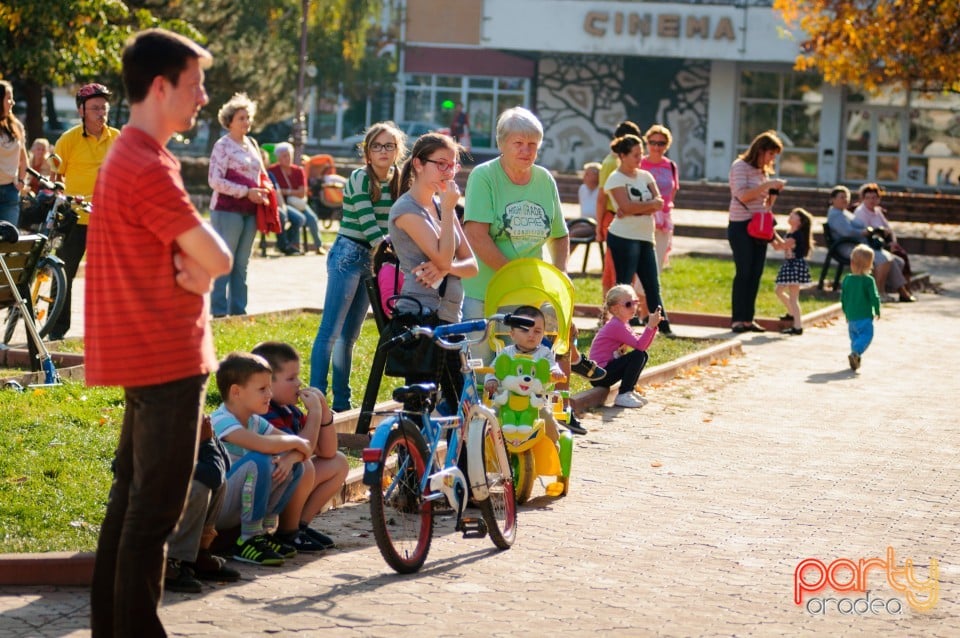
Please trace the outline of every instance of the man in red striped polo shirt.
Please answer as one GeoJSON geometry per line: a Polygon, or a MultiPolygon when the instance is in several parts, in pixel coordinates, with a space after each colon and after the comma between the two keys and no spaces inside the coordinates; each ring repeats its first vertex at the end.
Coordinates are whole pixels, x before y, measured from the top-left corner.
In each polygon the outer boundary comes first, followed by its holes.
{"type": "Polygon", "coordinates": [[[210,53],[185,37],[160,29],[153,29],[135,34],[124,48],[122,76],[130,102],[130,118],[101,167],[93,198],[96,212],[89,225],[85,313],[85,374],[88,385],[122,385],[126,404],[114,465],[114,478],[98,543],[91,595],[91,624],[94,636],[165,636],[157,611],[163,583],[164,543],[180,517],[192,475],[207,379],[217,365],[209,326],[208,294],[214,278],[230,271],[232,256],[217,234],[193,208],[181,178],[179,161],[164,147],[173,133],[190,130],[201,107],[207,103],[203,70],[213,62],[210,53]]]}

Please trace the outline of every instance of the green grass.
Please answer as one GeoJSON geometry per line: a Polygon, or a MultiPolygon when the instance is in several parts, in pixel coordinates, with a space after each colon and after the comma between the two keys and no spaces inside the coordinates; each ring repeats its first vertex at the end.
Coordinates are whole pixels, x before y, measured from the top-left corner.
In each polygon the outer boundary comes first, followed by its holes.
{"type": "MultiPolygon", "coordinates": [[[[0,552],[53,551],[91,551],[94,547],[110,484],[109,470],[123,415],[123,392],[115,388],[89,388],[72,381],[59,387],[28,389],[24,394],[6,390],[0,393],[0,552]]],[[[667,310],[688,310],[723,314],[729,312],[729,291],[733,265],[722,259],[676,258],[662,279],[667,310]]],[[[217,351],[221,356],[234,350],[248,351],[258,342],[267,339],[290,342],[304,357],[302,378],[309,379],[309,352],[321,318],[318,314],[294,312],[261,317],[230,318],[216,321],[213,328],[217,351]]],[[[355,404],[361,400],[377,339],[376,327],[370,320],[364,325],[355,353],[351,382],[355,404]]],[[[703,340],[657,338],[650,349],[651,367],[703,348],[703,340]]],[[[601,298],[599,277],[576,278],[577,302],[599,304],[601,298]]],[[[762,316],[777,316],[783,312],[772,293],[772,284],[766,284],[757,305],[762,316]]],[[[384,401],[402,380],[385,377],[378,397],[384,401]]],[[[213,380],[208,386],[207,406],[211,411],[221,400],[213,380]]],[[[83,351],[82,340],[68,340],[60,350],[83,351]]],[[[803,299],[806,311],[831,302],[827,300],[803,299]]],[[[580,348],[586,351],[594,334],[585,330],[581,335],[580,348]]],[[[589,387],[583,379],[574,376],[571,389],[576,392],[589,387]]],[[[776,267],[764,279],[772,283],[776,267]]]]}
{"type": "MultiPolygon", "coordinates": [[[[676,311],[731,315],[731,292],[735,266],[731,260],[711,257],[691,256],[671,257],[671,267],[661,274],[661,290],[666,312],[676,311]]],[[[757,316],[762,317],[778,317],[787,311],[774,294],[774,281],[779,268],[779,262],[767,261],[757,300],[757,316]]],[[[602,301],[602,292],[599,278],[595,276],[575,277],[577,302],[600,305],[602,301]]],[[[801,292],[801,307],[804,313],[831,305],[837,301],[836,296],[808,289],[801,292]]]]}

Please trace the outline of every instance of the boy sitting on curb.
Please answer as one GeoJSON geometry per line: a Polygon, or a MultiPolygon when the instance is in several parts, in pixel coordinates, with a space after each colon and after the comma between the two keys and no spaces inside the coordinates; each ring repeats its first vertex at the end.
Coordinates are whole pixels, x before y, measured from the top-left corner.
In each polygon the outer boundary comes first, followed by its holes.
{"type": "Polygon", "coordinates": [[[312,454],[310,441],[276,429],[260,415],[268,412],[272,395],[272,370],[262,357],[245,353],[232,353],[221,362],[215,378],[224,403],[211,415],[212,424],[217,437],[223,442],[230,456],[231,467],[227,474],[227,489],[222,510],[217,523],[218,530],[240,525],[240,536],[233,548],[233,559],[262,565],[279,566],[297,554],[295,547],[281,541],[269,532],[277,527],[279,515],[291,498],[303,473],[303,461],[312,454]]]}
{"type": "Polygon", "coordinates": [[[349,468],[346,457],[338,451],[337,433],[333,425],[333,415],[322,393],[316,388],[300,386],[300,357],[292,346],[279,342],[265,342],[255,346],[252,352],[268,361],[272,369],[272,397],[269,412],[263,416],[276,428],[288,434],[300,436],[309,441],[312,451],[310,462],[304,464],[303,476],[287,506],[280,515],[280,528],[276,535],[281,541],[291,544],[301,551],[319,551],[333,547],[336,543],[328,536],[308,526],[324,507],[343,487],[349,468]],[[296,406],[299,399],[307,410],[306,414],[296,406]]]}

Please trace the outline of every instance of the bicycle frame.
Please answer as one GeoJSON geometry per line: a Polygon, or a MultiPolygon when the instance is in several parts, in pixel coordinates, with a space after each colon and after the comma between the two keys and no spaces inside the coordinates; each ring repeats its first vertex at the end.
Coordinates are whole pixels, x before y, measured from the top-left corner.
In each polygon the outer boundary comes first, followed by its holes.
{"type": "MultiPolygon", "coordinates": [[[[500,462],[509,467],[509,460],[495,413],[482,403],[476,379],[475,364],[469,357],[469,346],[487,339],[490,328],[504,315],[496,315],[491,318],[439,326],[433,329],[418,327],[412,328],[408,333],[421,338],[431,338],[444,349],[459,349],[464,382],[461,390],[457,416],[430,417],[431,402],[427,401],[423,410],[415,419],[426,442],[431,464],[421,481],[420,494],[426,494],[425,500],[431,501],[445,498],[461,518],[467,504],[466,481],[469,477],[473,500],[483,501],[489,498],[482,452],[482,428],[473,426],[477,419],[492,422],[498,426],[491,429],[498,444],[496,453],[504,455],[500,462]],[[483,331],[483,336],[477,339],[466,339],[457,343],[445,341],[443,337],[483,331]],[[442,466],[437,457],[443,432],[452,429],[442,466]],[[468,477],[464,476],[456,463],[466,442],[468,477]]],[[[375,430],[369,446],[364,450],[363,459],[365,463],[364,483],[371,486],[374,481],[373,477],[382,460],[382,451],[391,432],[400,423],[402,411],[381,422],[375,430]]]]}
{"type": "Polygon", "coordinates": [[[492,325],[500,319],[509,325],[526,326],[534,324],[529,318],[498,315],[490,318],[431,328],[413,327],[379,345],[375,360],[383,361],[388,351],[416,338],[431,338],[436,345],[447,350],[458,350],[464,379],[456,415],[433,418],[431,414],[439,395],[435,383],[412,384],[395,389],[392,398],[404,404],[404,409],[393,413],[375,429],[369,448],[363,449],[364,483],[370,487],[371,523],[378,547],[386,562],[399,573],[411,573],[420,569],[426,559],[433,536],[434,502],[445,498],[456,513],[455,529],[467,537],[488,537],[499,550],[510,549],[516,537],[516,512],[513,480],[508,456],[498,419],[492,411],[481,404],[475,373],[476,362],[469,359],[470,346],[487,338],[492,325]],[[464,516],[470,489],[480,516],[464,516]],[[466,476],[457,464],[464,446],[467,464],[466,476]],[[447,432],[450,438],[441,464],[440,446],[447,432]],[[480,339],[467,339],[466,334],[481,332],[480,339]]]}

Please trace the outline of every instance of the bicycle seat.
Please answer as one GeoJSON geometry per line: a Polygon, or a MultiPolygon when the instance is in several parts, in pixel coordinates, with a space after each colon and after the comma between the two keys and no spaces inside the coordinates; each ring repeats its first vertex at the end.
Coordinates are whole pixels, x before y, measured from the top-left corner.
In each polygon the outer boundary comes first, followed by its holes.
{"type": "Polygon", "coordinates": [[[392,396],[395,401],[408,405],[410,403],[422,405],[431,399],[437,393],[437,387],[435,383],[419,383],[398,387],[393,391],[392,396]]]}

